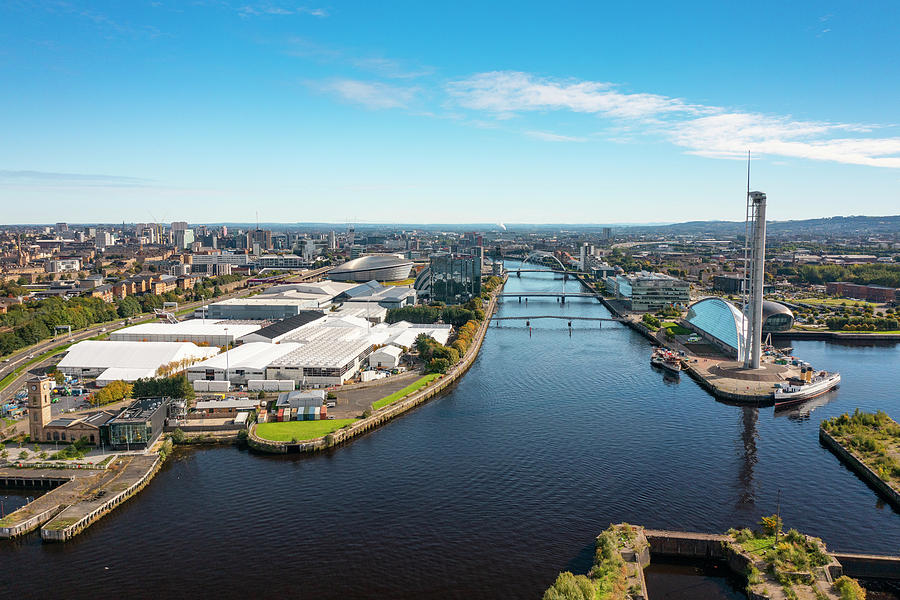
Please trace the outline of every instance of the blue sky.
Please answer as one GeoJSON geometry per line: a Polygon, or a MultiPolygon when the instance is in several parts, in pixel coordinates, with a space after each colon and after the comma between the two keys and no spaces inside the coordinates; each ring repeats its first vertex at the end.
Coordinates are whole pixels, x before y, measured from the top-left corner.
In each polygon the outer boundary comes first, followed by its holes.
{"type": "Polygon", "coordinates": [[[616,223],[743,218],[746,150],[754,152],[753,186],[768,193],[770,219],[900,212],[900,2],[617,3],[571,2],[303,2],[246,0],[79,2],[6,0],[0,6],[0,194],[4,222],[239,221],[278,221],[616,223]]]}

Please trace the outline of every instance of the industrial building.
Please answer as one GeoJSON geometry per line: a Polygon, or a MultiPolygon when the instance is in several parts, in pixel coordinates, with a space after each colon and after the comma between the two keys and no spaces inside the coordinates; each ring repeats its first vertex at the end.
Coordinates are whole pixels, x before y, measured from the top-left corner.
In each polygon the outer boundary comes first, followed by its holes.
{"type": "Polygon", "coordinates": [[[272,344],[280,342],[301,328],[325,317],[325,313],[317,311],[304,311],[294,316],[277,321],[271,324],[240,338],[239,342],[243,343],[256,342],[261,342],[272,344]]]}
{"type": "Polygon", "coordinates": [[[846,282],[826,282],[826,293],[844,298],[851,298],[880,303],[888,303],[897,301],[900,297],[900,289],[883,286],[873,285],[863,285],[846,282]]]}
{"type": "Polygon", "coordinates": [[[341,282],[325,281],[316,283],[281,284],[271,287],[261,294],[248,298],[235,298],[209,304],[204,311],[198,311],[209,319],[252,320],[260,319],[269,320],[281,319],[294,316],[305,310],[319,309],[329,307],[337,296],[350,289],[354,288],[357,284],[341,282]]]}
{"type": "Polygon", "coordinates": [[[250,379],[258,380],[265,379],[266,367],[274,361],[299,348],[301,344],[293,343],[279,343],[249,342],[195,364],[187,369],[187,380],[192,383],[197,380],[216,381],[223,381],[227,380],[236,385],[246,385],[250,379]]]}
{"type": "Polygon", "coordinates": [[[690,283],[666,274],[655,272],[641,271],[633,274],[623,274],[606,277],[606,287],[608,292],[615,295],[617,299],[624,302],[629,310],[640,312],[659,310],[667,306],[678,305],[687,305],[690,301],[690,283]]]}
{"type": "Polygon", "coordinates": [[[395,281],[407,279],[410,275],[413,265],[412,261],[396,254],[382,254],[378,255],[368,255],[353,259],[329,271],[328,275],[330,279],[337,281],[354,281],[358,282],[377,281],[395,281]]]}
{"type": "Polygon", "coordinates": [[[415,305],[417,298],[416,290],[411,286],[385,286],[375,281],[370,281],[347,290],[335,297],[334,301],[344,303],[351,302],[375,303],[387,309],[398,308],[415,305]]]}
{"type": "Polygon", "coordinates": [[[189,342],[150,342],[86,340],[77,343],[70,348],[65,356],[57,365],[58,370],[64,374],[79,377],[96,377],[96,384],[101,387],[112,381],[134,381],[140,378],[155,376],[157,369],[162,366],[174,363],[186,364],[203,360],[219,353],[218,347],[201,347],[189,342]]]}
{"type": "Polygon", "coordinates": [[[399,366],[403,351],[399,346],[388,345],[373,351],[369,358],[369,366],[376,368],[393,369],[399,366]]]}
{"type": "Polygon", "coordinates": [[[262,328],[262,323],[247,323],[206,319],[192,319],[175,323],[152,322],[136,325],[115,331],[110,334],[110,341],[161,342],[190,342],[220,347],[234,344],[236,340],[262,328]]]}

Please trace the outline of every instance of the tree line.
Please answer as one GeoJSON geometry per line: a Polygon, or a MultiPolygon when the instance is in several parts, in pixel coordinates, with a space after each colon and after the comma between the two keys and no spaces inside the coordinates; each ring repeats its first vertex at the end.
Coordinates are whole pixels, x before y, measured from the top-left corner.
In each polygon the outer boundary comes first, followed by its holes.
{"type": "Polygon", "coordinates": [[[219,286],[241,280],[241,276],[225,275],[218,277],[204,279],[196,283],[194,291],[177,290],[158,295],[152,294],[130,296],[108,303],[99,298],[75,297],[67,300],[55,297],[9,306],[6,314],[0,315],[0,328],[8,329],[0,334],[0,355],[4,355],[53,337],[55,326],[70,325],[73,331],[97,324],[135,316],[162,308],[165,302],[191,301],[213,298],[222,294],[219,286]]]}

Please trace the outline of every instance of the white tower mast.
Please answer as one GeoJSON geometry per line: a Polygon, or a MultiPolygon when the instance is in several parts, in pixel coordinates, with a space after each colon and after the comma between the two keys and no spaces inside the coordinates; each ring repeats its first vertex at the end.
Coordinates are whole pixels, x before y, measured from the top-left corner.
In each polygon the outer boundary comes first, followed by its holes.
{"type": "Polygon", "coordinates": [[[745,278],[745,299],[744,312],[748,330],[745,335],[743,358],[745,368],[755,369],[759,368],[761,355],[762,315],[765,255],[766,217],[766,194],[758,191],[750,192],[748,187],[745,231],[749,236],[746,240],[750,245],[749,258],[745,247],[745,276],[749,270],[749,278],[745,278]]]}

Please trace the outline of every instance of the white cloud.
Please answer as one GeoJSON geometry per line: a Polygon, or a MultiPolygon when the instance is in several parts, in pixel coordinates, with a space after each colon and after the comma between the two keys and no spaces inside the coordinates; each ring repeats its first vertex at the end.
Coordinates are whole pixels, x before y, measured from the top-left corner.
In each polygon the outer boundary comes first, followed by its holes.
{"type": "Polygon", "coordinates": [[[448,84],[449,93],[464,107],[492,112],[502,117],[508,117],[517,112],[567,109],[575,112],[590,113],[602,113],[610,116],[627,118],[646,117],[674,112],[695,113],[702,111],[705,107],[689,105],[678,99],[652,94],[627,94],[617,91],[612,83],[584,81],[556,81],[521,72],[505,71],[496,71],[476,75],[467,79],[452,82],[448,84]]]}
{"type": "MultiPolygon", "coordinates": [[[[875,125],[795,120],[788,116],[776,116],[730,110],[723,107],[693,104],[681,99],[656,94],[623,92],[613,83],[589,81],[555,80],[515,71],[496,71],[478,74],[446,85],[448,92],[458,105],[467,109],[489,113],[496,119],[508,119],[523,113],[538,111],[565,111],[593,114],[606,118],[631,134],[640,133],[661,136],[692,154],[716,158],[743,158],[749,148],[755,155],[768,155],[900,169],[900,137],[876,134],[889,128],[875,125]]],[[[582,141],[535,131],[526,131],[525,135],[555,141],[582,141]]]]}
{"type": "Polygon", "coordinates": [[[539,131],[526,131],[524,135],[540,140],[554,142],[583,142],[587,141],[587,138],[562,135],[549,132],[539,131]]]}
{"type": "Polygon", "coordinates": [[[390,85],[378,82],[369,82],[350,79],[333,79],[321,82],[312,82],[311,86],[323,92],[338,96],[344,100],[355,103],[374,109],[405,108],[409,106],[418,91],[417,88],[402,87],[390,85]]]}

